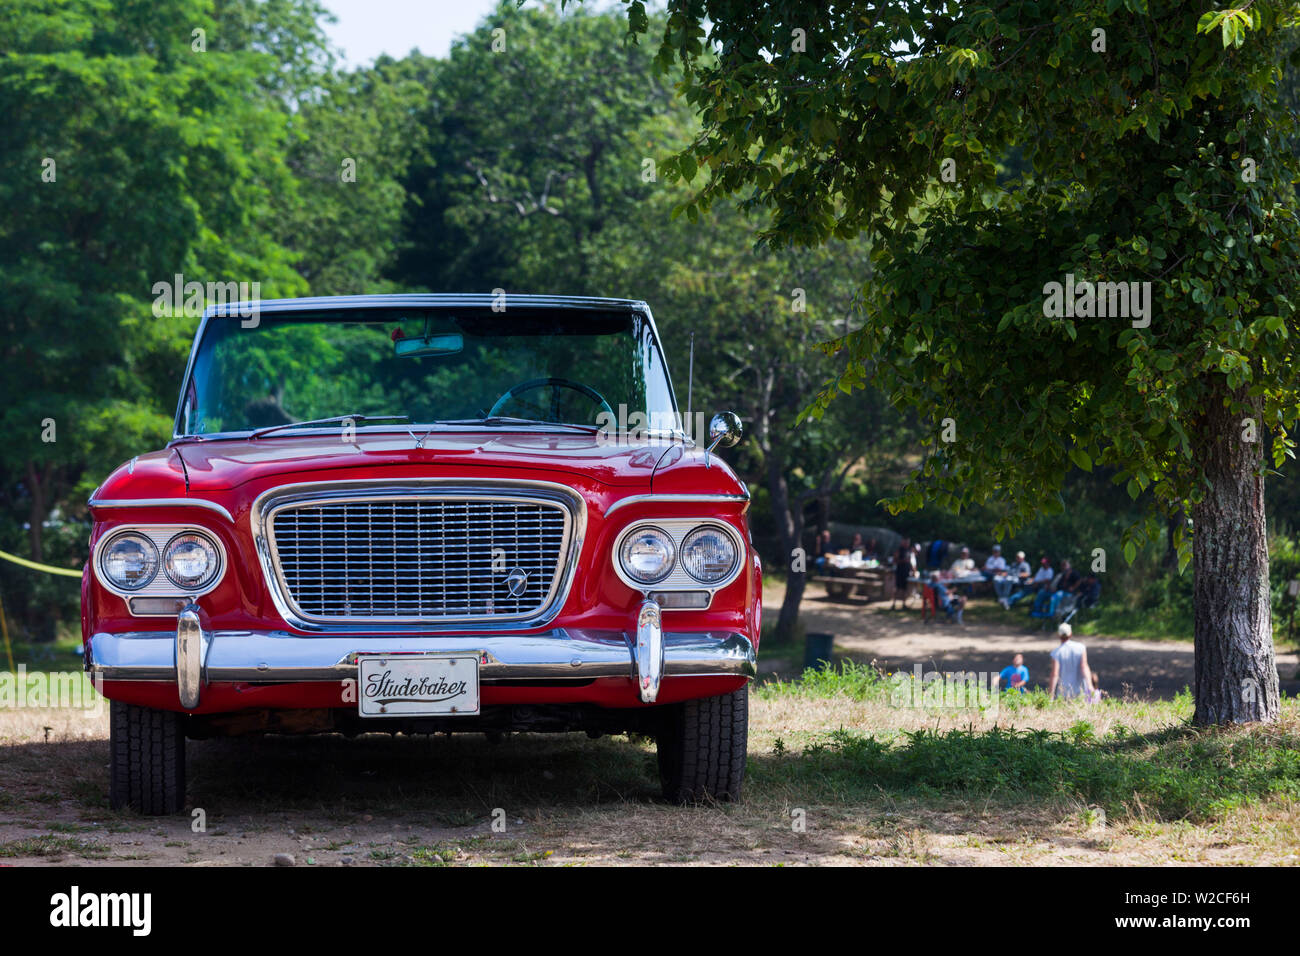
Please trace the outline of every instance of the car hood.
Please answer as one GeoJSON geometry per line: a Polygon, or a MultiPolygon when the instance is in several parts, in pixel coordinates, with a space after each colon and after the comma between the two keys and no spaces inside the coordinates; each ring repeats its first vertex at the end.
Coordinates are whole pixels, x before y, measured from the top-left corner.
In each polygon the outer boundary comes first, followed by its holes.
{"type": "Polygon", "coordinates": [[[344,442],[339,434],[183,441],[170,448],[183,462],[190,493],[230,489],[260,478],[326,470],[365,469],[388,466],[438,466],[512,468],[583,475],[608,485],[650,487],[656,466],[667,450],[662,444],[616,443],[588,434],[478,432],[430,434],[422,443],[408,433],[358,433],[354,440],[344,442]]]}

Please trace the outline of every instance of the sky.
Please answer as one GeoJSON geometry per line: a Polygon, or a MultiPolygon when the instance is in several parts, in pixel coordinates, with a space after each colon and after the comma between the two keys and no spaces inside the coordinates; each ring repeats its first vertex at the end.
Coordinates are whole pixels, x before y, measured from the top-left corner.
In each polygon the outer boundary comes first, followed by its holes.
{"type": "Polygon", "coordinates": [[[345,64],[350,67],[367,65],[383,52],[400,59],[414,48],[429,56],[445,56],[455,36],[470,32],[487,13],[496,6],[497,0],[322,0],[339,22],[326,27],[333,45],[343,48],[345,64]]]}

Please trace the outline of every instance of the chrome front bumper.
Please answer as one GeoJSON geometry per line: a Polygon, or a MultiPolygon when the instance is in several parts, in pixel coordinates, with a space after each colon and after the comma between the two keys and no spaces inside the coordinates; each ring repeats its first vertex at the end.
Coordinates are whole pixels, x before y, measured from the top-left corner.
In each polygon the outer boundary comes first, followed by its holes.
{"type": "Polygon", "coordinates": [[[657,696],[660,677],[707,676],[756,676],[756,653],[750,640],[738,633],[662,632],[657,615],[642,611],[635,632],[558,629],[530,635],[481,634],[417,636],[302,636],[280,631],[205,631],[197,613],[188,608],[180,614],[176,631],[94,633],[87,648],[87,671],[107,681],[162,681],[176,683],[183,708],[197,707],[203,686],[217,682],[293,683],[357,679],[357,656],[368,654],[475,653],[480,657],[480,676],[484,682],[519,680],[584,680],[607,677],[628,677],[636,683],[642,700],[651,704],[657,696]]]}

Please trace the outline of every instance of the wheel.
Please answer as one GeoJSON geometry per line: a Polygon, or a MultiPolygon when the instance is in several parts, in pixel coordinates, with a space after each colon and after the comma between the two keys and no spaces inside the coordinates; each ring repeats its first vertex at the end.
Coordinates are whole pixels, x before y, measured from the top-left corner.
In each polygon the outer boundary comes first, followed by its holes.
{"type": "Polygon", "coordinates": [[[748,703],[748,684],[733,693],[666,706],[657,738],[658,762],[664,797],[675,803],[697,802],[705,800],[736,801],[740,799],[747,755],[748,703]]]}
{"type": "Polygon", "coordinates": [[[163,815],[181,811],[185,800],[185,738],[181,714],[112,701],[110,708],[110,804],[114,809],[129,808],[144,815],[163,815]]]}

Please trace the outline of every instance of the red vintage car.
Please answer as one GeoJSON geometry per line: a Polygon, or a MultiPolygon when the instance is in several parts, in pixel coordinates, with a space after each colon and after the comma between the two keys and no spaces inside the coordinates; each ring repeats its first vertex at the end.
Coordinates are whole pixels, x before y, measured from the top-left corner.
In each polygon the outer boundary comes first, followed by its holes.
{"type": "Polygon", "coordinates": [[[748,490],[714,451],[740,439],[740,421],[726,413],[713,417],[707,442],[693,440],[678,407],[650,310],[640,301],[539,296],[399,295],[284,300],[210,307],[198,328],[184,380],[171,443],[118,467],[93,494],[91,552],[81,587],[85,664],[111,702],[111,803],[147,813],[174,813],[185,804],[185,740],[247,733],[636,732],[656,738],[663,791],[673,801],[739,798],[746,759],[748,685],[755,673],[761,609],[761,567],[747,525],[748,490]]]}

